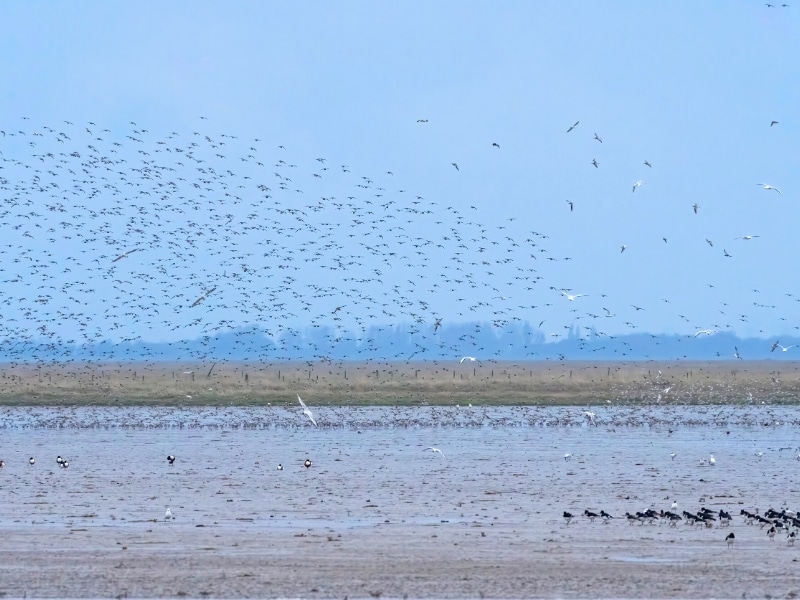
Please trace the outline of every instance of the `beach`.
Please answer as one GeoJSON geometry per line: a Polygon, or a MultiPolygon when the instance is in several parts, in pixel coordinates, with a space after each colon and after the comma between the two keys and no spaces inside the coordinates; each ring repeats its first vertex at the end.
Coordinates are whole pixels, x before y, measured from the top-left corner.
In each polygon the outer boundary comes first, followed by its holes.
{"type": "Polygon", "coordinates": [[[582,407],[408,407],[318,408],[310,404],[320,425],[315,428],[298,408],[226,408],[6,407],[0,414],[2,449],[0,588],[5,597],[436,598],[618,598],[795,597],[800,549],[788,545],[785,534],[770,540],[762,527],[744,524],[740,510],[798,508],[796,417],[791,406],[600,407],[593,427],[582,407]],[[730,527],[669,526],[666,520],[629,524],[625,512],[669,509],[673,501],[683,510],[726,510],[734,516],[730,527]],[[589,521],[584,510],[609,512],[614,519],[589,521]],[[55,456],[69,459],[69,468],[58,467],[55,456]],[[724,538],[734,531],[735,543],[729,547],[724,538]],[[713,452],[717,465],[703,463],[713,452]],[[567,525],[563,511],[576,515],[567,525]]]}

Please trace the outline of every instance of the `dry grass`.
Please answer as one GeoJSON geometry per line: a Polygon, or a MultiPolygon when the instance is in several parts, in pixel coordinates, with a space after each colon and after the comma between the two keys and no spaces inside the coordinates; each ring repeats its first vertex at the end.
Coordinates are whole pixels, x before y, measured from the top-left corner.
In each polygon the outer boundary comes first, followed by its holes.
{"type": "Polygon", "coordinates": [[[450,363],[438,362],[331,362],[262,364],[232,363],[185,364],[147,363],[36,365],[0,364],[0,404],[11,405],[98,404],[121,405],[254,405],[294,401],[297,393],[320,405],[374,405],[455,404],[479,400],[484,404],[588,404],[606,401],[651,402],[655,401],[696,403],[768,401],[794,403],[800,396],[800,363],[791,362],[603,362],[518,362],[450,363]]]}

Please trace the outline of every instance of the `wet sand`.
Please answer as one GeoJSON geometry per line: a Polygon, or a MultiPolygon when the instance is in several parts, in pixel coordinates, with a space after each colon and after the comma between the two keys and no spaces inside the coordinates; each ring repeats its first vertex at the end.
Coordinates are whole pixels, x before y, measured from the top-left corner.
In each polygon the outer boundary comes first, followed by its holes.
{"type": "MultiPolygon", "coordinates": [[[[503,425],[448,425],[438,422],[431,407],[424,423],[414,425],[394,409],[369,409],[337,427],[312,427],[297,416],[291,427],[279,419],[273,425],[248,429],[242,408],[216,415],[207,409],[186,409],[180,418],[155,410],[133,425],[125,411],[54,409],[29,421],[31,408],[6,409],[3,413],[0,536],[0,592],[7,597],[172,597],[435,598],[616,597],[620,598],[791,597],[799,592],[800,549],[788,546],[783,534],[771,542],[761,528],[745,524],[738,511],[799,506],[796,416],[790,407],[674,409],[650,420],[651,409],[608,409],[601,412],[603,426],[591,427],[578,408],[528,409],[539,420],[515,421],[515,409],[486,408],[488,417],[503,425]],[[622,517],[626,511],[669,509],[672,500],[691,512],[702,506],[735,514],[731,528],[628,524],[622,517]],[[579,516],[586,509],[607,511],[617,517],[606,524],[579,517],[567,526],[561,515],[565,509],[579,516]],[[717,466],[701,466],[698,460],[714,452],[717,466]],[[70,459],[68,470],[56,467],[56,454],[70,459]],[[723,541],[730,530],[737,538],[731,549],[723,541]],[[70,426],[58,427],[57,412],[62,412],[70,426]],[[167,465],[166,454],[178,456],[174,466],[167,465]],[[441,448],[445,457],[426,449],[430,446],[441,448]],[[176,519],[164,519],[167,505],[176,519]],[[636,410],[640,421],[629,424],[636,410]]],[[[343,414],[320,411],[322,420],[343,414]]]]}

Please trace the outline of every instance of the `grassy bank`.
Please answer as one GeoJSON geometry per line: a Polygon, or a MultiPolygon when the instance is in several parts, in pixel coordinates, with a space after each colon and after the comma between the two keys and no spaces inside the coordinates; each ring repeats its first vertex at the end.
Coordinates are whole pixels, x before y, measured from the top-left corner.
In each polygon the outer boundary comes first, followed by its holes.
{"type": "Polygon", "coordinates": [[[185,364],[141,362],[134,363],[29,365],[0,363],[0,404],[11,405],[253,405],[294,402],[297,393],[316,404],[341,405],[396,405],[469,403],[519,405],[531,404],[560,405],[611,402],[717,403],[765,401],[795,404],[800,396],[800,362],[549,362],[485,362],[481,363],[409,362],[316,362],[263,364],[249,363],[207,363],[185,364]]]}

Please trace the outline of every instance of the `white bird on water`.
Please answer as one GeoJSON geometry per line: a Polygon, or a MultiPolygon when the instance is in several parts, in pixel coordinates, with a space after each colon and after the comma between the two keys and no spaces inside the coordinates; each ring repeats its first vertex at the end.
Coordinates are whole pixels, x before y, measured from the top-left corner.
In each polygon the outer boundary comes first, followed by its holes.
{"type": "Polygon", "coordinates": [[[594,412],[586,411],[584,411],[584,415],[587,417],[591,424],[597,427],[597,424],[595,419],[596,415],[594,412]]]}
{"type": "Polygon", "coordinates": [[[308,418],[314,426],[318,426],[313,416],[312,412],[307,406],[298,394],[297,397],[298,400],[303,409],[303,412],[308,418]]]}
{"type": "Polygon", "coordinates": [[[173,516],[169,507],[167,507],[165,514],[165,520],[170,520],[174,517],[173,516]]]}
{"type": "Polygon", "coordinates": [[[710,465],[713,466],[716,464],[716,461],[713,454],[711,454],[708,462],[709,462],[710,465]]]}
{"type": "Polygon", "coordinates": [[[423,450],[430,450],[436,453],[439,453],[442,457],[442,458],[446,459],[445,455],[443,453],[439,448],[433,447],[428,447],[423,450]]]}

